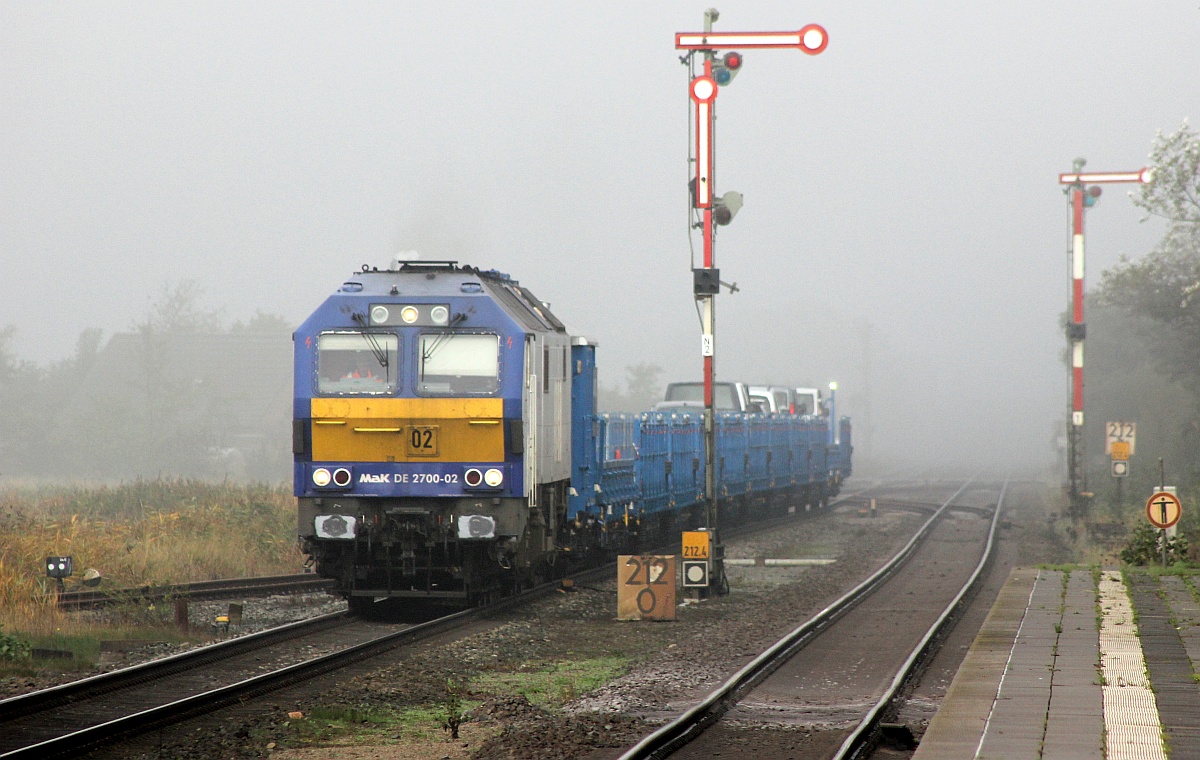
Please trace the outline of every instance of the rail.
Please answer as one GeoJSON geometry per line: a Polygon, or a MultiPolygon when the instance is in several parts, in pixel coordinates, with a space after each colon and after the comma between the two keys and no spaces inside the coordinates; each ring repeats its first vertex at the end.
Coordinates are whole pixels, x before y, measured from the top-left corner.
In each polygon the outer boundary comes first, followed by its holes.
{"type": "MultiPolygon", "coordinates": [[[[362,643],[334,653],[76,731],[2,754],[0,760],[19,758],[46,758],[70,755],[194,717],[319,676],[456,627],[474,619],[555,591],[561,583],[554,581],[485,607],[466,610],[362,643]]],[[[352,619],[347,613],[337,613],[252,634],[147,663],[0,701],[0,723],[125,689],[226,658],[342,624],[352,619]]],[[[577,580],[586,580],[612,572],[608,564],[571,575],[577,580]]],[[[804,515],[800,513],[744,526],[759,529],[804,515]]],[[[869,488],[841,497],[834,504],[860,497],[874,489],[869,488]]]]}
{"type": "Polygon", "coordinates": [[[977,585],[993,555],[995,534],[1008,486],[1006,479],[994,510],[986,544],[980,560],[971,576],[933,624],[907,658],[885,693],[867,713],[859,724],[844,741],[835,756],[835,760],[849,760],[866,756],[872,748],[880,726],[892,705],[904,688],[922,668],[927,658],[934,650],[934,644],[956,617],[964,604],[975,592],[977,585]]]}
{"type": "Polygon", "coordinates": [[[745,666],[698,704],[644,738],[620,756],[620,760],[646,760],[650,758],[662,758],[689,742],[718,720],[744,696],[814,638],[895,574],[932,529],[933,525],[951,506],[956,498],[972,483],[973,479],[965,483],[931,515],[907,543],[886,564],[865,580],[781,639],[745,666]]]}
{"type": "Polygon", "coordinates": [[[224,659],[271,646],[319,631],[341,626],[351,619],[347,612],[339,612],[302,620],[204,646],[177,654],[33,692],[0,700],[0,724],[36,713],[118,691],[199,667],[224,659]]]}
{"type": "MultiPolygon", "coordinates": [[[[218,710],[378,656],[397,648],[461,626],[473,620],[554,592],[560,587],[560,581],[553,581],[487,606],[464,610],[299,663],[72,732],[0,754],[0,760],[37,759],[76,756],[87,750],[218,710]]],[[[170,658],[175,667],[170,671],[157,661],[125,670],[140,672],[119,678],[122,670],[47,690],[0,701],[0,715],[8,718],[11,710],[19,710],[21,715],[31,715],[57,705],[92,697],[154,679],[200,664],[200,660],[188,659],[196,652],[189,652],[170,658]]],[[[612,571],[606,566],[571,575],[574,580],[590,580],[612,571]]],[[[351,618],[345,612],[313,620],[351,618]]],[[[227,646],[252,637],[246,636],[214,646],[227,646]]],[[[260,637],[280,629],[272,629],[252,635],[260,637]]],[[[226,648],[216,656],[228,656],[234,653],[226,648]]],[[[289,628],[314,621],[303,621],[280,628],[289,628]]],[[[272,643],[260,639],[259,647],[272,643]]],[[[217,650],[208,647],[210,657],[217,650]]]]}
{"type": "Polygon", "coordinates": [[[255,596],[302,593],[333,588],[333,581],[308,573],[216,580],[159,586],[144,586],[105,591],[76,591],[59,593],[57,598],[58,606],[65,610],[77,610],[94,609],[110,605],[138,601],[158,602],[166,599],[181,598],[197,601],[227,598],[232,595],[255,596]]]}

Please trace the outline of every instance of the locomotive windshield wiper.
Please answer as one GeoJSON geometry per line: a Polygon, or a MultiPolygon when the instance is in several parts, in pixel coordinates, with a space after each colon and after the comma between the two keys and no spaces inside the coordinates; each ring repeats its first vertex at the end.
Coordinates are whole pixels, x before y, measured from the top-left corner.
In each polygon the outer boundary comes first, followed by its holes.
{"type": "MultiPolygon", "coordinates": [[[[389,366],[389,361],[386,350],[380,345],[376,337],[373,333],[365,332],[360,333],[369,345],[372,352],[379,365],[386,370],[389,366]]],[[[352,313],[352,320],[366,328],[365,316],[358,312],[352,313]]]]}
{"type": "Polygon", "coordinates": [[[389,365],[389,361],[386,350],[379,344],[378,340],[374,334],[367,332],[361,333],[368,343],[374,356],[382,368],[388,369],[389,365]]]}
{"type": "MultiPolygon", "coordinates": [[[[437,351],[449,341],[455,334],[448,332],[444,332],[437,337],[422,353],[421,373],[423,379],[425,362],[431,359],[437,351]]],[[[452,328],[458,323],[466,319],[466,314],[462,313],[458,313],[453,316],[446,328],[452,328]]]]}

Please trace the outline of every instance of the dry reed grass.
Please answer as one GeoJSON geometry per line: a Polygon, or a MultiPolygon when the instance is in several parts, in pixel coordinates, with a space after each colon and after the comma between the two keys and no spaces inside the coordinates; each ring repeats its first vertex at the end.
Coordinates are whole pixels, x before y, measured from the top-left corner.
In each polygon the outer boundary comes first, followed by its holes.
{"type": "Polygon", "coordinates": [[[58,611],[54,598],[55,582],[45,577],[44,557],[55,555],[73,555],[76,578],[87,568],[98,568],[105,577],[100,589],[298,572],[304,560],[295,543],[295,505],[289,487],[265,485],[217,484],[185,479],[158,479],[109,486],[11,487],[0,490],[0,629],[38,639],[78,635],[88,637],[97,624],[58,611]]]}

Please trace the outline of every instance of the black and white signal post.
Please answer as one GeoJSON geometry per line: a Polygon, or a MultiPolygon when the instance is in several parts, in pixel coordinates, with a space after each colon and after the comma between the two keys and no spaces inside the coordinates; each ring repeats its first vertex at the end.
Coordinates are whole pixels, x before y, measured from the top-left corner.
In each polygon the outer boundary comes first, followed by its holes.
{"type": "Polygon", "coordinates": [[[727,225],[743,204],[741,193],[729,192],[720,197],[715,196],[714,164],[715,101],[720,88],[730,83],[740,70],[743,62],[742,56],[730,48],[762,48],[797,49],[809,55],[820,54],[828,45],[828,35],[820,25],[812,24],[791,32],[712,32],[712,25],[719,17],[718,10],[709,8],[704,14],[704,32],[676,33],[676,49],[689,51],[683,60],[694,71],[695,55],[699,53],[703,62],[703,71],[689,81],[689,93],[695,117],[694,173],[691,179],[692,206],[703,215],[698,225],[703,230],[703,267],[693,270],[694,294],[699,306],[702,336],[701,349],[704,367],[704,411],[706,525],[712,539],[708,579],[719,594],[727,593],[728,587],[723,568],[723,546],[719,539],[718,527],[715,441],[716,431],[714,395],[715,360],[715,299],[721,284],[714,256],[714,225],[727,225]],[[718,62],[715,57],[720,50],[728,50],[718,62]]]}

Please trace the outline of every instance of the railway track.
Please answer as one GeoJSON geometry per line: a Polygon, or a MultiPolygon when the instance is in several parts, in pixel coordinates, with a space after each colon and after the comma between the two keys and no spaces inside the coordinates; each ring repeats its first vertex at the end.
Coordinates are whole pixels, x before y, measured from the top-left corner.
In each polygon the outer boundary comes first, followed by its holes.
{"type": "Polygon", "coordinates": [[[1008,487],[1007,480],[1001,489],[992,513],[985,544],[979,560],[970,575],[954,597],[928,629],[898,670],[884,693],[866,713],[839,748],[835,758],[848,760],[866,757],[876,744],[880,729],[887,718],[894,715],[897,702],[903,695],[907,687],[913,683],[936,650],[938,642],[946,635],[978,586],[993,556],[996,543],[996,532],[1008,487]]]}
{"type": "MultiPolygon", "coordinates": [[[[469,609],[416,624],[369,621],[343,612],[283,626],[114,672],[0,701],[0,759],[71,757],[88,750],[233,705],[378,656],[556,590],[560,582],[552,582],[485,607],[469,609]]],[[[576,573],[574,579],[586,581],[611,570],[607,567],[576,573]]]]}
{"type": "Polygon", "coordinates": [[[326,590],[333,587],[333,581],[309,573],[204,581],[190,583],[160,586],[145,586],[106,591],[76,591],[60,593],[57,598],[59,608],[65,610],[86,610],[124,603],[157,603],[171,599],[186,599],[192,601],[224,599],[232,597],[253,597],[283,594],[298,594],[326,590]]]}
{"type": "MultiPolygon", "coordinates": [[[[378,625],[341,613],[264,631],[170,657],[42,691],[0,701],[0,759],[69,756],[221,709],[368,659],[462,625],[473,619],[557,589],[558,583],[551,583],[491,606],[458,613],[415,625],[395,625],[380,635],[378,625]],[[324,653],[317,657],[309,656],[314,649],[324,653]]],[[[802,512],[743,524],[730,531],[731,535],[754,531],[769,531],[783,523],[808,516],[802,512]]],[[[576,574],[575,578],[588,579],[613,572],[606,566],[576,574]]],[[[836,503],[854,502],[871,492],[867,489],[843,496],[836,503]]],[[[235,589],[249,588],[252,578],[241,584],[230,584],[235,589]]],[[[200,593],[222,593],[218,588],[201,588],[200,593]]]]}
{"type": "MultiPolygon", "coordinates": [[[[871,614],[864,602],[870,600],[886,605],[904,597],[904,582],[903,573],[913,573],[909,562],[952,509],[979,513],[981,508],[955,504],[955,500],[969,487],[970,481],[935,509],[911,540],[883,567],[758,656],[695,706],[640,741],[621,756],[621,760],[668,757],[675,753],[687,757],[705,757],[711,749],[701,737],[728,712],[773,681],[772,675],[784,668],[787,679],[803,679],[795,662],[806,648],[820,642],[824,653],[812,657],[827,661],[838,656],[833,642],[851,641],[863,627],[862,618],[871,614]]],[[[849,758],[864,757],[877,739],[879,728],[891,712],[894,701],[936,649],[936,645],[972,593],[992,555],[995,534],[1007,484],[988,513],[989,523],[981,557],[963,583],[955,585],[947,596],[952,597],[922,634],[912,637],[917,643],[888,679],[880,695],[868,705],[857,705],[849,711],[859,713],[834,754],[822,753],[824,757],[849,758]]],[[[896,508],[927,511],[921,502],[898,502],[896,508]]],[[[782,694],[795,687],[796,680],[790,680],[788,685],[776,686],[782,694]]],[[[754,749],[752,741],[739,745],[741,750],[754,749]]]]}
{"type": "Polygon", "coordinates": [[[261,661],[262,652],[293,642],[299,642],[325,632],[339,632],[353,621],[347,613],[335,613],[274,628],[191,650],[183,653],[0,701],[0,757],[47,757],[79,751],[110,738],[132,733],[139,721],[128,719],[155,704],[174,701],[179,695],[204,689],[186,683],[191,677],[214,678],[223,666],[240,661],[261,661]]]}

